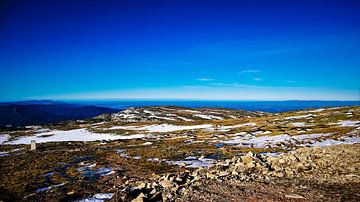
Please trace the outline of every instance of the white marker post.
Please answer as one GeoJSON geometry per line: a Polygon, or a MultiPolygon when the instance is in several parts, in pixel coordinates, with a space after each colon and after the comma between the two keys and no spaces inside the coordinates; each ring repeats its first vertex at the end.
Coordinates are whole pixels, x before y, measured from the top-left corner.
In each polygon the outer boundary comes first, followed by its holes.
{"type": "Polygon", "coordinates": [[[31,146],[30,150],[36,150],[36,141],[35,140],[31,140],[31,146]]]}

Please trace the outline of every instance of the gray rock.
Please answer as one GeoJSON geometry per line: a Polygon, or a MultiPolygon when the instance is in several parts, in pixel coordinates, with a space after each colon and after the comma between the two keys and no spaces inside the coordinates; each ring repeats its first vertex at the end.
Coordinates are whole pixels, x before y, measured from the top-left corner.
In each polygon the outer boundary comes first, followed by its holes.
{"type": "Polygon", "coordinates": [[[145,197],[147,197],[142,193],[140,193],[136,198],[131,201],[132,202],[143,202],[145,197]]]}

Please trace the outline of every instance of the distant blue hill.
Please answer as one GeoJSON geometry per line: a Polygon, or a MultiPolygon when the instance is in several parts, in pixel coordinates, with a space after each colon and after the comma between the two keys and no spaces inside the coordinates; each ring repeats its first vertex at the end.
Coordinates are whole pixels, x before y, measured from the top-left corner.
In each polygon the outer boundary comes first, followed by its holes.
{"type": "Polygon", "coordinates": [[[103,114],[110,113],[114,113],[120,110],[113,109],[106,107],[102,107],[67,103],[55,101],[44,100],[42,101],[26,101],[14,102],[0,103],[0,126],[3,127],[10,125],[14,127],[17,126],[36,125],[40,125],[59,122],[63,121],[72,120],[84,119],[94,117],[103,114]]]}

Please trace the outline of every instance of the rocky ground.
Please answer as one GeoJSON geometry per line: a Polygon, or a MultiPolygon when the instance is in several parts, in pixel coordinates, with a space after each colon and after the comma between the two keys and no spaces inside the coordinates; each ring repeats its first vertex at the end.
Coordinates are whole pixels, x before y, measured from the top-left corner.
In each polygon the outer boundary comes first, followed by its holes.
{"type": "Polygon", "coordinates": [[[255,112],[240,110],[236,110],[217,108],[194,108],[190,109],[188,108],[168,106],[163,107],[148,107],[130,108],[121,112],[113,114],[109,116],[104,115],[97,117],[101,119],[106,118],[111,121],[124,122],[138,122],[161,121],[184,121],[207,120],[215,120],[232,119],[248,117],[258,117],[269,113],[261,112],[255,112]]]}
{"type": "Polygon", "coordinates": [[[163,201],[271,201],[278,200],[301,201],[355,201],[359,198],[360,188],[360,107],[346,107],[313,109],[274,114],[221,109],[192,109],[172,107],[151,107],[147,108],[131,108],[122,112],[109,115],[104,115],[91,119],[68,122],[61,124],[13,129],[2,129],[0,136],[0,179],[0,201],[107,201],[163,201]],[[36,150],[30,151],[30,140],[34,140],[38,143],[36,150]]]}
{"type": "Polygon", "coordinates": [[[202,201],[207,198],[214,201],[265,200],[285,200],[308,201],[357,201],[360,197],[360,159],[358,155],[360,151],[360,145],[332,146],[327,148],[301,149],[295,151],[278,157],[270,157],[264,158],[260,156],[250,153],[239,158],[235,158],[222,164],[210,168],[206,173],[214,173],[214,176],[207,174],[198,178],[203,178],[199,182],[193,183],[181,193],[177,200],[180,201],[202,201]]]}
{"type": "Polygon", "coordinates": [[[360,159],[358,155],[360,151],[360,144],[353,145],[340,145],[323,148],[305,148],[275,157],[261,155],[250,152],[245,155],[222,161],[208,168],[201,169],[191,172],[186,172],[178,174],[167,174],[152,182],[138,182],[133,185],[134,189],[120,193],[119,195],[126,193],[120,200],[147,201],[145,200],[185,201],[283,201],[358,201],[360,194],[360,159]]]}

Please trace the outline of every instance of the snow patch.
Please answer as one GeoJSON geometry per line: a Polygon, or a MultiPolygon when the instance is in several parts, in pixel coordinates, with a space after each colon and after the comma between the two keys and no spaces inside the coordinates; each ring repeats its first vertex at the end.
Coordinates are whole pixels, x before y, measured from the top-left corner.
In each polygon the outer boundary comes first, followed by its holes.
{"type": "Polygon", "coordinates": [[[9,141],[7,140],[11,137],[7,134],[1,134],[0,137],[0,144],[2,144],[7,141],[9,141]]]}
{"type": "Polygon", "coordinates": [[[20,137],[13,141],[7,142],[4,144],[30,144],[32,139],[36,141],[36,143],[55,142],[79,141],[93,141],[108,140],[131,139],[135,139],[142,138],[146,135],[140,134],[131,135],[127,136],[123,136],[111,134],[101,133],[94,133],[89,131],[85,129],[76,129],[72,130],[64,131],[59,130],[55,130],[47,132],[42,133],[38,133],[33,136],[26,136],[20,137]]]}
{"type": "Polygon", "coordinates": [[[236,125],[228,126],[223,126],[219,128],[221,129],[228,129],[239,128],[247,126],[256,126],[256,123],[251,122],[249,123],[240,124],[236,125]]]}
{"type": "Polygon", "coordinates": [[[307,111],[313,113],[325,111],[327,109],[321,108],[318,109],[309,111],[307,111]]]}
{"type": "Polygon", "coordinates": [[[360,124],[360,121],[355,121],[348,120],[344,121],[341,121],[336,124],[338,124],[343,127],[352,127],[356,126],[360,124]]]}
{"type": "Polygon", "coordinates": [[[216,162],[212,159],[210,159],[202,157],[199,158],[195,157],[188,157],[181,161],[167,161],[168,164],[176,165],[180,166],[184,166],[188,168],[194,168],[207,167],[215,163],[216,162]]]}
{"type": "Polygon", "coordinates": [[[296,127],[304,127],[305,126],[305,122],[295,122],[290,124],[293,126],[296,127]]]}
{"type": "Polygon", "coordinates": [[[214,119],[219,120],[223,120],[223,118],[218,116],[210,115],[199,114],[195,114],[195,115],[192,116],[194,117],[198,117],[203,119],[212,120],[214,119]]]}
{"type": "Polygon", "coordinates": [[[329,139],[317,142],[316,142],[305,144],[305,146],[307,146],[316,147],[314,146],[322,147],[334,145],[345,144],[353,144],[360,143],[360,137],[346,137],[339,140],[329,139]]]}
{"type": "Polygon", "coordinates": [[[168,132],[185,130],[202,129],[207,128],[211,128],[212,126],[211,124],[195,125],[187,126],[177,125],[165,124],[161,124],[159,125],[155,125],[137,126],[114,126],[108,129],[115,129],[134,130],[141,130],[149,132],[168,132]]]}
{"type": "Polygon", "coordinates": [[[295,119],[297,119],[308,118],[316,116],[313,114],[308,114],[306,115],[296,116],[292,116],[284,118],[284,120],[295,119]]]}
{"type": "Polygon", "coordinates": [[[79,202],[103,202],[103,201],[112,199],[114,195],[114,193],[98,193],[96,194],[92,197],[85,199],[79,200],[79,202]]]}
{"type": "Polygon", "coordinates": [[[302,135],[292,136],[292,138],[297,140],[312,139],[323,137],[331,136],[334,133],[319,133],[315,134],[306,134],[302,135]]]}
{"type": "Polygon", "coordinates": [[[62,184],[59,184],[47,187],[40,188],[35,191],[37,193],[42,192],[55,188],[60,187],[65,185],[65,183],[60,183],[62,184]]]}
{"type": "Polygon", "coordinates": [[[8,152],[0,152],[0,157],[9,156],[11,154],[8,152]]]}
{"type": "Polygon", "coordinates": [[[240,136],[236,136],[236,137],[226,141],[221,142],[223,143],[228,144],[240,144],[243,146],[252,146],[256,148],[263,148],[269,145],[271,146],[276,144],[279,143],[291,142],[293,140],[298,140],[313,139],[332,135],[332,133],[321,133],[317,134],[310,134],[294,136],[290,136],[286,134],[282,135],[272,136],[265,136],[255,137],[251,135],[240,136]]]}

